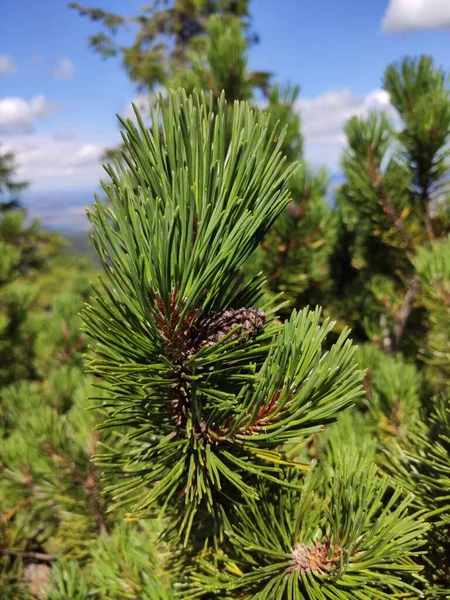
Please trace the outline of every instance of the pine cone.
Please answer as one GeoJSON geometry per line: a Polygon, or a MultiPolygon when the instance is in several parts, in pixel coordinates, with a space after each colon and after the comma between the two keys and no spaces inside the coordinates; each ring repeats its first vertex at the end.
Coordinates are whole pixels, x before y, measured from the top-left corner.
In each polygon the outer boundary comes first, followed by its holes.
{"type": "Polygon", "coordinates": [[[241,308],[239,309],[227,309],[223,311],[213,312],[199,322],[196,327],[196,332],[192,339],[191,353],[195,353],[206,345],[210,346],[216,343],[237,326],[241,326],[229,338],[234,339],[246,332],[244,339],[246,340],[257,335],[263,328],[265,321],[265,313],[261,309],[251,308],[241,308]]]}

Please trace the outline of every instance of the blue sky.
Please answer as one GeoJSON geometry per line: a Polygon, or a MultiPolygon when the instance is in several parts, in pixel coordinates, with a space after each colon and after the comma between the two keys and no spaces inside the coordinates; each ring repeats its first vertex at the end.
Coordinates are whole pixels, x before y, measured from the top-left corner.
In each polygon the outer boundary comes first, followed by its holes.
{"type": "MultiPolygon", "coordinates": [[[[51,190],[53,197],[57,191],[92,190],[102,173],[98,158],[103,147],[118,142],[119,136],[115,113],[125,114],[131,100],[136,99],[136,92],[115,58],[105,61],[88,48],[87,37],[98,30],[99,26],[69,9],[66,0],[4,0],[0,30],[0,143],[17,153],[21,176],[31,181],[30,194],[51,190]]],[[[307,158],[314,163],[327,165],[331,173],[338,171],[339,156],[345,143],[341,125],[353,114],[362,114],[372,109],[391,110],[388,97],[380,88],[382,73],[387,64],[405,55],[430,54],[445,68],[450,68],[450,0],[277,0],[252,0],[253,30],[260,34],[260,44],[250,50],[250,68],[272,71],[279,82],[299,83],[302,89],[298,109],[302,116],[307,158]]],[[[86,4],[125,14],[134,14],[144,0],[85,0],[86,4]]]]}

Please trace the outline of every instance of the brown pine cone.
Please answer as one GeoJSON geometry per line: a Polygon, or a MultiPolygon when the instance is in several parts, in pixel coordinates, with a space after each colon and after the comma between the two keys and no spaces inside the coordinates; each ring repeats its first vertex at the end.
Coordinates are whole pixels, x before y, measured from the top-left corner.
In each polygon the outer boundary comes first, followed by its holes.
{"type": "Polygon", "coordinates": [[[192,339],[191,353],[196,352],[206,345],[210,346],[216,343],[232,330],[237,327],[241,326],[230,336],[230,340],[236,338],[246,333],[244,339],[248,339],[257,335],[262,329],[265,323],[265,313],[261,309],[253,308],[241,308],[237,309],[228,309],[211,313],[197,323],[196,328],[196,332],[192,339]]]}

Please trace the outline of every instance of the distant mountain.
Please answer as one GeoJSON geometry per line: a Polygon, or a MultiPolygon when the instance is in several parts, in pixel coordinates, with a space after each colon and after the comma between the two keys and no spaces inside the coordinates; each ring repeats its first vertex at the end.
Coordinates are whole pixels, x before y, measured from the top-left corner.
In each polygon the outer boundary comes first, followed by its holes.
{"type": "Polygon", "coordinates": [[[62,234],[67,241],[68,245],[67,249],[70,253],[74,253],[87,258],[91,261],[94,267],[100,268],[101,263],[94,249],[93,244],[87,232],[72,233],[68,232],[62,234]]]}
{"type": "Polygon", "coordinates": [[[28,212],[30,219],[38,218],[47,229],[56,230],[63,232],[86,232],[89,228],[89,223],[87,219],[85,209],[94,202],[94,194],[92,189],[86,190],[40,191],[34,191],[32,188],[23,193],[21,200],[28,212]]]}
{"type": "MultiPolygon", "coordinates": [[[[68,242],[67,251],[74,252],[91,260],[96,267],[101,266],[88,234],[90,227],[86,214],[86,208],[94,203],[94,194],[92,189],[87,190],[37,191],[31,189],[22,194],[21,203],[27,210],[29,219],[39,219],[46,230],[59,231],[68,242]]],[[[102,192],[98,192],[101,197],[102,192]]]]}

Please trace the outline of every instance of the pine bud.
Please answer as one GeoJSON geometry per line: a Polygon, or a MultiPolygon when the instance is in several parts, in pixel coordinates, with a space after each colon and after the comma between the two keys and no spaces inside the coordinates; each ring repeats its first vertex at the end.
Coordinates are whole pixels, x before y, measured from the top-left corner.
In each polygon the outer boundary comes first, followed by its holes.
{"type": "Polygon", "coordinates": [[[320,574],[324,574],[328,573],[339,564],[339,553],[335,550],[330,553],[330,542],[324,543],[317,541],[313,546],[298,543],[291,551],[292,559],[292,569],[297,570],[302,574],[310,572],[320,574]]]}

